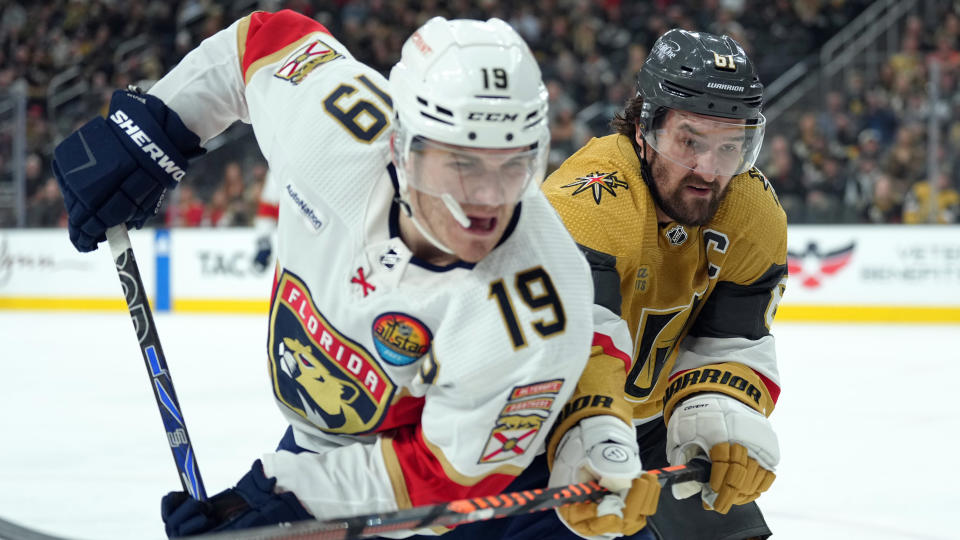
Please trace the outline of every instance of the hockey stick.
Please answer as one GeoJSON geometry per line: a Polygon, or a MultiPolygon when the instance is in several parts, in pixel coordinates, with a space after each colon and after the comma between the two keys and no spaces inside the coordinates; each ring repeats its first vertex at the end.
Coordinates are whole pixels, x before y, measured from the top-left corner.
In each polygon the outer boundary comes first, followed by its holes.
{"type": "MultiPolygon", "coordinates": [[[[381,514],[373,514],[319,521],[305,521],[287,524],[201,536],[205,539],[266,540],[275,539],[348,540],[372,536],[392,531],[456,525],[470,522],[495,519],[550,509],[571,504],[590,501],[597,502],[610,493],[594,481],[552,488],[527,490],[491,496],[457,500],[446,503],[418,507],[381,514]]],[[[687,464],[645,471],[656,476],[661,487],[689,481],[707,482],[710,474],[710,462],[704,458],[695,458],[687,464]]]]}
{"type": "Polygon", "coordinates": [[[125,224],[109,228],[106,234],[143,357],[177,468],[183,488],[193,497],[200,500],[206,499],[206,494],[197,464],[195,455],[180,408],[161,346],[140,274],[125,224]]]}

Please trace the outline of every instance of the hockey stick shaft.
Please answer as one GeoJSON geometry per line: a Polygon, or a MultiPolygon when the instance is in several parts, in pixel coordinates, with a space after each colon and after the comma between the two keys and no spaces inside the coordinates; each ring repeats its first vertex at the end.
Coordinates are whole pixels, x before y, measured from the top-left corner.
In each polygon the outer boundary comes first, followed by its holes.
{"type": "Polygon", "coordinates": [[[166,433],[183,488],[193,497],[200,500],[206,499],[206,494],[192,446],[161,346],[140,273],[125,224],[109,228],[106,234],[124,294],[166,433]]]}
{"type": "MultiPolygon", "coordinates": [[[[372,536],[391,531],[416,529],[439,526],[451,526],[470,522],[502,518],[522,514],[546,510],[570,504],[590,501],[597,502],[610,493],[594,481],[552,488],[520,491],[491,496],[457,500],[447,503],[417,507],[381,514],[373,514],[321,521],[305,521],[282,527],[266,527],[244,531],[232,531],[222,537],[238,540],[277,539],[347,540],[372,536]]],[[[689,481],[707,482],[710,474],[710,462],[703,458],[696,458],[687,464],[646,471],[656,476],[662,487],[689,481]]],[[[221,538],[220,534],[205,538],[221,538]]]]}

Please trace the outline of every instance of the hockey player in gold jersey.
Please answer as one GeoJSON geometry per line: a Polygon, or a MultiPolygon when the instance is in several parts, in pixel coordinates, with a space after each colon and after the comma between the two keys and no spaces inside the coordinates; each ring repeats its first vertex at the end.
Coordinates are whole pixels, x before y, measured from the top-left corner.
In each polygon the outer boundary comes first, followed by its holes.
{"type": "Polygon", "coordinates": [[[700,454],[713,461],[708,483],[688,483],[660,493],[656,513],[631,502],[656,489],[637,481],[621,492],[624,503],[619,509],[588,503],[511,519],[503,525],[488,524],[454,531],[455,538],[480,537],[479,526],[487,535],[513,540],[541,538],[726,539],[766,538],[770,533],[754,500],[772,484],[780,453],[777,438],[768,419],[780,392],[771,324],[786,282],[786,218],[772,186],[753,165],[762,143],[765,121],[760,111],[763,88],[741,46],[727,37],[672,29],[657,40],[638,77],[638,93],[613,120],[614,134],[591,140],[547,179],[542,188],[591,264],[595,289],[595,331],[590,362],[550,436],[545,454],[509,488],[534,487],[548,475],[552,486],[596,477],[603,484],[617,457],[596,449],[635,436],[634,455],[619,456],[645,469],[685,463],[700,454]]]}
{"type": "Polygon", "coordinates": [[[645,469],[688,462],[696,454],[706,454],[713,463],[709,484],[682,487],[661,495],[659,508],[648,527],[664,538],[748,538],[770,534],[753,500],[771,485],[779,458],[778,440],[768,420],[780,391],[771,324],[786,283],[786,218],[772,186],[753,165],[762,143],[765,121],[760,111],[763,89],[744,50],[729,37],[671,29],[656,42],[638,78],[638,93],[612,122],[615,134],[590,141],[546,180],[543,189],[591,263],[595,284],[595,309],[608,311],[610,325],[596,329],[592,359],[579,387],[579,394],[616,397],[609,409],[585,407],[561,419],[551,439],[551,450],[559,443],[565,429],[586,416],[612,414],[637,426],[640,459],[645,469]],[[701,492],[702,505],[695,499],[677,500],[701,492]]]}

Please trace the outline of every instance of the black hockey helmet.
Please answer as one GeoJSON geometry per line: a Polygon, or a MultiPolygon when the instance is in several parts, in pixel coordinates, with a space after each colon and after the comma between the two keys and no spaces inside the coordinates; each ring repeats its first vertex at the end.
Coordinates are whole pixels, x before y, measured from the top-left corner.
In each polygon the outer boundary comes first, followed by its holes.
{"type": "Polygon", "coordinates": [[[640,127],[645,131],[653,127],[651,123],[659,108],[663,107],[700,114],[729,118],[751,120],[759,118],[763,89],[752,63],[739,43],[727,36],[719,36],[709,33],[672,29],[663,34],[655,43],[638,76],[638,94],[645,99],[640,127]]]}
{"type": "Polygon", "coordinates": [[[657,118],[668,110],[729,119],[715,122],[716,130],[706,129],[721,134],[729,130],[731,120],[742,127],[741,143],[719,158],[719,164],[711,162],[707,167],[725,174],[737,174],[751,168],[762,144],[765,121],[760,111],[763,89],[752,63],[741,46],[730,37],[678,29],[672,29],[663,34],[655,43],[638,76],[638,96],[644,98],[638,125],[645,140],[659,152],[677,163],[693,163],[697,156],[659,145],[657,118]]]}

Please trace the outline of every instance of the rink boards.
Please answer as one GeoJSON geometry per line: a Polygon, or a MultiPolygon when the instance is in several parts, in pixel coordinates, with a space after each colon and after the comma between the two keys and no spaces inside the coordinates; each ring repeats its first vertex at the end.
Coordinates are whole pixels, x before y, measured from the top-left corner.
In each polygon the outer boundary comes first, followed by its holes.
{"type": "MultiPolygon", "coordinates": [[[[931,322],[960,323],[960,227],[940,226],[790,226],[787,262],[791,276],[777,315],[778,320],[834,322],[931,322]]],[[[255,238],[253,229],[164,229],[132,231],[130,235],[143,279],[156,310],[189,313],[266,313],[272,281],[272,268],[260,273],[252,266],[255,238]]],[[[0,230],[0,310],[37,310],[124,311],[120,286],[107,249],[81,255],[72,248],[63,229],[0,230]]]]}

